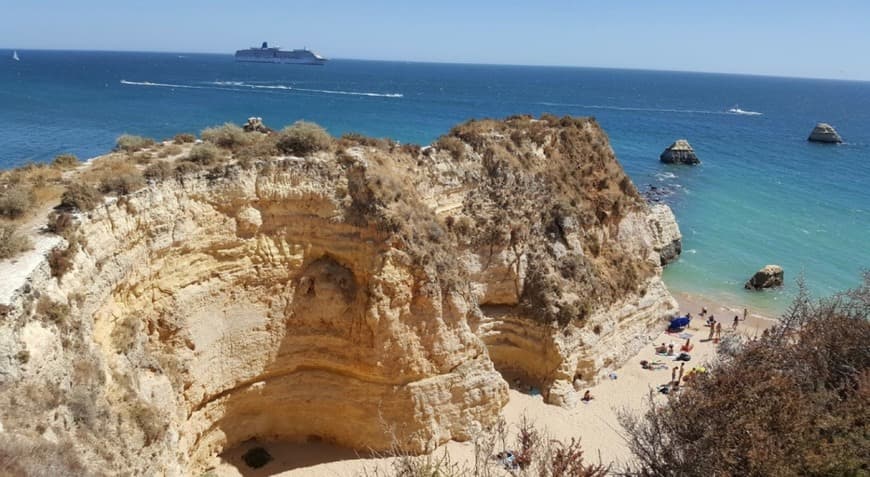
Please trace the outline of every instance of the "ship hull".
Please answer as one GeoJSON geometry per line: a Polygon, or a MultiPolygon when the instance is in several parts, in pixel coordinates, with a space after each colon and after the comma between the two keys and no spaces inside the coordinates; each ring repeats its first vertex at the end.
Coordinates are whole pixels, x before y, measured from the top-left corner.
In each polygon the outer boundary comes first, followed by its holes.
{"type": "Polygon", "coordinates": [[[269,58],[241,57],[236,56],[235,61],[238,62],[270,63],[277,64],[289,64],[310,65],[314,65],[318,66],[326,64],[326,59],[291,58],[287,58],[273,57],[269,58]]]}

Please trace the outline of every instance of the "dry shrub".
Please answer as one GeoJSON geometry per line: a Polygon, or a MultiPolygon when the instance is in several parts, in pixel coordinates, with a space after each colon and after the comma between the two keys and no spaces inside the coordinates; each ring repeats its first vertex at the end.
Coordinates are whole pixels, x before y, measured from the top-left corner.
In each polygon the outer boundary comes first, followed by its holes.
{"type": "Polygon", "coordinates": [[[100,191],[104,193],[114,193],[118,195],[127,195],[144,187],[145,183],[142,173],[137,170],[133,170],[116,176],[105,177],[100,184],[100,191]]]}
{"type": "Polygon", "coordinates": [[[47,477],[81,475],[86,475],[90,472],[83,463],[72,441],[65,439],[57,441],[50,441],[36,435],[28,435],[7,432],[0,434],[0,475],[7,476],[47,477]]]}
{"type": "Polygon", "coordinates": [[[277,134],[276,146],[282,153],[305,156],[318,151],[327,150],[331,147],[332,139],[330,135],[321,127],[314,123],[303,121],[298,121],[290,126],[285,128],[277,134]]]}
{"type": "Polygon", "coordinates": [[[170,144],[161,148],[158,154],[158,158],[166,158],[172,156],[177,156],[183,152],[183,148],[176,144],[170,144]]]}
{"type": "Polygon", "coordinates": [[[80,248],[78,241],[73,236],[66,247],[59,246],[52,249],[48,255],[48,261],[52,276],[59,279],[63,277],[72,268],[73,262],[73,258],[80,248]]]}
{"type": "Polygon", "coordinates": [[[5,190],[0,191],[0,216],[12,219],[18,218],[24,215],[31,207],[34,201],[34,196],[32,188],[25,185],[20,184],[7,187],[5,190]]]}
{"type": "Polygon", "coordinates": [[[58,210],[50,212],[46,228],[50,232],[64,237],[68,237],[75,227],[75,221],[73,215],[66,211],[56,211],[58,210]]]}
{"type": "Polygon", "coordinates": [[[225,123],[225,125],[208,128],[202,131],[201,136],[204,141],[211,143],[219,147],[227,149],[234,150],[252,142],[252,138],[240,127],[232,123],[225,123]]]}
{"type": "Polygon", "coordinates": [[[183,180],[184,177],[193,175],[199,173],[203,171],[203,167],[197,163],[191,162],[181,161],[176,164],[173,173],[174,177],[178,180],[183,180]]]}
{"type": "Polygon", "coordinates": [[[19,234],[15,226],[11,224],[0,224],[0,259],[9,259],[27,250],[32,249],[32,243],[30,238],[19,234]]]}
{"type": "Polygon", "coordinates": [[[220,164],[226,161],[227,157],[224,152],[212,144],[208,143],[194,145],[183,160],[189,162],[202,166],[211,166],[220,164]]]}
{"type": "Polygon", "coordinates": [[[181,133],[175,135],[173,139],[173,143],[177,144],[181,144],[194,143],[196,140],[196,136],[192,134],[188,133],[181,133]]]}
{"type": "Polygon", "coordinates": [[[77,182],[68,185],[61,197],[61,207],[69,209],[77,209],[83,211],[89,211],[93,209],[102,202],[103,198],[101,193],[96,189],[87,184],[77,182]]]}
{"type": "Polygon", "coordinates": [[[255,161],[268,160],[279,153],[274,135],[261,136],[252,141],[248,144],[234,151],[234,156],[243,168],[249,168],[253,165],[255,161]]]}
{"type": "Polygon", "coordinates": [[[436,148],[448,151],[455,160],[461,159],[464,155],[466,151],[465,148],[465,144],[460,138],[452,136],[441,136],[434,144],[436,148]]]}
{"type": "Polygon", "coordinates": [[[44,295],[39,298],[36,311],[39,316],[50,322],[63,326],[66,324],[69,317],[70,309],[68,305],[54,301],[44,295]]]}
{"type": "Polygon", "coordinates": [[[143,172],[145,179],[152,181],[163,181],[173,176],[173,169],[171,164],[165,161],[157,161],[146,168],[143,172]]]}
{"type": "MultiPolygon", "coordinates": [[[[474,437],[474,464],[454,462],[446,451],[418,456],[411,456],[404,452],[394,443],[392,455],[399,456],[391,462],[391,467],[383,475],[410,477],[443,477],[464,476],[485,477],[509,475],[519,477],[543,476],[548,477],[605,477],[611,468],[600,464],[587,464],[579,441],[572,438],[568,444],[548,438],[532,425],[528,419],[523,418],[514,436],[503,422],[488,431],[481,432],[474,437]]],[[[377,467],[371,473],[378,476],[382,473],[377,467]]]]}
{"type": "Polygon", "coordinates": [[[118,137],[114,151],[135,152],[146,148],[155,144],[154,139],[133,135],[125,134],[118,137]]]}
{"type": "Polygon", "coordinates": [[[51,165],[64,169],[72,168],[78,166],[80,162],[74,154],[66,153],[65,154],[61,154],[55,157],[51,165]]]}
{"type": "Polygon", "coordinates": [[[815,302],[802,291],[781,322],[757,341],[748,343],[733,357],[710,367],[708,373],[693,378],[679,394],[671,395],[666,404],[658,405],[651,399],[649,410],[641,417],[623,413],[621,419],[628,432],[629,445],[636,459],[628,470],[630,475],[653,476],[696,476],[719,475],[774,476],[793,475],[868,475],[870,468],[870,346],[870,277],[868,273],[861,287],[853,291],[815,302]]]}

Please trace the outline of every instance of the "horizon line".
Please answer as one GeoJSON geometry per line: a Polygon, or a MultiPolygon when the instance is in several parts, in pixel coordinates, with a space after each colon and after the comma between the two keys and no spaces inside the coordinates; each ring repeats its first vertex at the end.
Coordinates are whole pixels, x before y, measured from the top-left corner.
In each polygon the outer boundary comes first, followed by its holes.
{"type": "MultiPolygon", "coordinates": [[[[329,60],[360,61],[454,65],[522,67],[563,68],[612,70],[671,73],[743,76],[751,77],[827,81],[870,83],[870,78],[866,79],[843,78],[808,76],[793,76],[778,74],[714,71],[668,69],[616,66],[600,66],[557,64],[527,64],[462,61],[416,60],[339,57],[326,59],[329,60]]],[[[234,53],[157,50],[140,50],[136,49],[124,50],[94,49],[62,48],[19,48],[5,47],[4,50],[15,51],[96,52],[109,53],[135,53],[180,54],[227,56],[232,56],[234,53]]]]}

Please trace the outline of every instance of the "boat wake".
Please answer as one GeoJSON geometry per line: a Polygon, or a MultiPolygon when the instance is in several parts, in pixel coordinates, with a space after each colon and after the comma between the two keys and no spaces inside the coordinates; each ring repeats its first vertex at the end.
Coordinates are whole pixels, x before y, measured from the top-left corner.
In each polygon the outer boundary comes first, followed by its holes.
{"type": "Polygon", "coordinates": [[[367,92],[322,89],[302,88],[293,86],[283,85],[253,84],[240,81],[215,81],[210,84],[221,86],[233,86],[253,89],[276,90],[285,90],[328,94],[362,96],[376,97],[397,98],[402,98],[404,95],[400,93],[389,93],[367,92]]]}
{"type": "Polygon", "coordinates": [[[120,80],[121,85],[172,88],[195,89],[206,89],[230,91],[288,91],[323,94],[373,97],[394,98],[402,98],[405,96],[400,93],[386,93],[351,91],[305,88],[282,85],[264,85],[252,84],[239,81],[214,81],[207,84],[212,86],[175,84],[144,81],[136,81],[120,80]]]}
{"type": "Polygon", "coordinates": [[[538,102],[537,104],[548,106],[567,107],[575,107],[591,109],[621,111],[638,112],[665,113],[692,114],[699,114],[722,115],[731,113],[721,111],[682,109],[660,108],[650,108],[606,105],[561,103],[553,102],[538,102]]]}
{"type": "Polygon", "coordinates": [[[727,110],[728,115],[729,114],[739,115],[752,116],[759,116],[763,114],[760,112],[742,110],[737,106],[734,107],[727,110]]]}

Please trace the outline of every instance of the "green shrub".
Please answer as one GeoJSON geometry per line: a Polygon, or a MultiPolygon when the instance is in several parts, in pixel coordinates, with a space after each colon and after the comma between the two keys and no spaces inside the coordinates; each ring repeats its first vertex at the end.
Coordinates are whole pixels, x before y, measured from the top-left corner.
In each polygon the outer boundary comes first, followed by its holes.
{"type": "Polygon", "coordinates": [[[225,123],[224,125],[215,127],[208,128],[202,131],[201,136],[204,142],[205,141],[226,149],[235,149],[248,144],[252,142],[252,138],[240,127],[231,123],[225,123]]]}
{"type": "Polygon", "coordinates": [[[93,209],[102,202],[102,194],[97,190],[89,185],[81,183],[75,183],[68,185],[61,198],[61,207],[76,209],[83,211],[89,211],[93,209]]]}
{"type": "Polygon", "coordinates": [[[297,122],[279,132],[276,145],[279,150],[286,154],[292,154],[304,156],[319,151],[329,149],[332,143],[332,138],[323,128],[314,123],[303,121],[297,121],[297,122]]]}
{"type": "Polygon", "coordinates": [[[66,154],[61,154],[55,157],[53,161],[53,165],[65,169],[74,167],[78,165],[79,161],[77,157],[73,154],[65,153],[66,154]]]}
{"type": "Polygon", "coordinates": [[[174,136],[173,141],[176,144],[181,144],[192,143],[196,141],[195,135],[187,133],[181,133],[174,136]]]}
{"type": "Polygon", "coordinates": [[[210,166],[219,164],[225,162],[226,158],[224,152],[211,143],[204,143],[193,146],[188,154],[183,160],[203,166],[210,166]]]}
{"type": "Polygon", "coordinates": [[[15,256],[22,252],[32,248],[32,242],[28,237],[18,234],[17,229],[12,224],[0,224],[0,259],[7,259],[15,256]]]}
{"type": "Polygon", "coordinates": [[[34,198],[32,189],[23,185],[13,185],[0,193],[0,216],[12,219],[17,218],[23,215],[30,209],[33,204],[34,198]]]}
{"type": "Polygon", "coordinates": [[[135,152],[154,145],[155,141],[152,139],[134,135],[124,134],[117,139],[115,149],[116,151],[135,152]]]}
{"type": "Polygon", "coordinates": [[[175,167],[173,172],[176,179],[179,180],[183,179],[185,176],[189,176],[200,172],[204,169],[202,166],[196,163],[192,162],[187,162],[183,161],[177,163],[175,167]]]}

